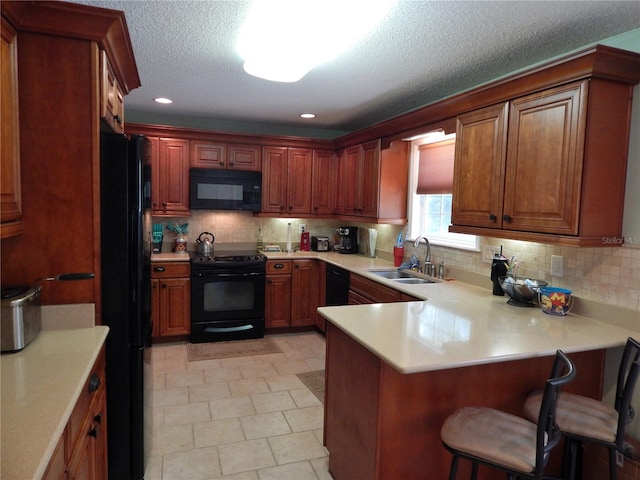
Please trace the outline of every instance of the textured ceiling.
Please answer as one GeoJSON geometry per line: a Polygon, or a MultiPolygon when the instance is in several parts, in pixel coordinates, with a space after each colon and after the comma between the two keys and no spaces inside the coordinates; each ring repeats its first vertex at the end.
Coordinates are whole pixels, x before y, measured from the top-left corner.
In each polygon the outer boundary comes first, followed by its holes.
{"type": "MultiPolygon", "coordinates": [[[[77,1],[86,4],[125,11],[142,86],[126,96],[127,111],[146,112],[239,121],[261,122],[286,126],[302,126],[346,132],[360,129],[533,64],[581,47],[640,27],[640,1],[441,1],[399,0],[387,19],[374,31],[341,57],[316,68],[295,84],[277,83],[255,78],[246,74],[233,46],[250,2],[245,1],[77,1]],[[156,105],[151,99],[165,95],[175,102],[169,106],[156,105]],[[314,112],[318,117],[311,121],[298,118],[301,112],[314,112]]],[[[326,35],[341,35],[327,24],[326,35]]]]}

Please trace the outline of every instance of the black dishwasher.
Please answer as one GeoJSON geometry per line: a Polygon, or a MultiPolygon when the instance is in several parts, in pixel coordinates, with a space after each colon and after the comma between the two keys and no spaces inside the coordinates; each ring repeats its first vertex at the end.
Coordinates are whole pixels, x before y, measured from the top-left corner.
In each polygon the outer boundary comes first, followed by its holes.
{"type": "Polygon", "coordinates": [[[349,284],[350,276],[349,271],[327,263],[326,274],[326,306],[348,305],[349,289],[349,284]]]}

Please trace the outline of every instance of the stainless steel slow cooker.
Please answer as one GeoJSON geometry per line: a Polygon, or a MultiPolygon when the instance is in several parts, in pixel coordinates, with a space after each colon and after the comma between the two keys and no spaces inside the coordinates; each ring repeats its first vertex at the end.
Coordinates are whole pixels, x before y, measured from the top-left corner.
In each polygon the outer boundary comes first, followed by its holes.
{"type": "Polygon", "coordinates": [[[34,340],[41,330],[42,325],[41,316],[40,296],[42,288],[39,284],[33,287],[3,287],[1,293],[0,336],[1,352],[12,352],[21,350],[34,340]]]}

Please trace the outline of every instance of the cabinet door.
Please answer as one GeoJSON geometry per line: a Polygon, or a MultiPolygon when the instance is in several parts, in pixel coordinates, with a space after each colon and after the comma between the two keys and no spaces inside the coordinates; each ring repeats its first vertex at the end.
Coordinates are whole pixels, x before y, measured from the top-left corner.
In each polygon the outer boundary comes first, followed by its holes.
{"type": "Polygon", "coordinates": [[[191,141],[190,167],[220,169],[226,168],[227,156],[226,145],[222,144],[216,144],[208,142],[191,141]]]}
{"type": "Polygon", "coordinates": [[[257,145],[242,145],[230,144],[227,149],[228,151],[228,168],[231,169],[249,171],[262,171],[261,151],[261,147],[257,145]]]}
{"type": "Polygon", "coordinates": [[[0,165],[0,218],[2,225],[0,232],[0,238],[18,235],[23,231],[21,204],[19,125],[18,94],[17,49],[17,38],[16,33],[6,20],[2,17],[1,32],[1,55],[2,61],[0,66],[1,74],[0,82],[2,86],[0,103],[1,115],[0,121],[2,134],[0,165]]]}
{"type": "Polygon", "coordinates": [[[506,122],[508,104],[504,103],[459,116],[457,120],[454,173],[452,216],[452,223],[456,225],[467,225],[500,228],[502,224],[502,219],[506,146],[506,122]]]}
{"type": "Polygon", "coordinates": [[[330,151],[322,151],[314,150],[313,155],[312,192],[312,213],[320,215],[331,215],[336,213],[337,198],[338,184],[337,186],[338,170],[338,158],[334,152],[330,151]]]}
{"type": "Polygon", "coordinates": [[[287,147],[264,147],[263,152],[262,204],[261,212],[284,213],[287,199],[287,147]]]}
{"type": "Polygon", "coordinates": [[[159,138],[158,173],[154,177],[158,184],[158,197],[157,202],[152,201],[155,215],[171,215],[175,216],[190,215],[188,204],[189,144],[188,140],[167,138],[159,138]]]}
{"type": "Polygon", "coordinates": [[[289,327],[291,324],[291,295],[292,279],[291,275],[267,275],[266,279],[265,318],[265,328],[276,328],[289,327]]]}
{"type": "Polygon", "coordinates": [[[124,95],[118,83],[117,79],[109,62],[105,51],[101,51],[101,74],[100,78],[101,86],[101,116],[114,132],[119,133],[124,133],[124,95]]]}
{"type": "Polygon", "coordinates": [[[291,307],[291,326],[303,326],[314,325],[316,320],[316,310],[318,306],[318,268],[317,261],[307,259],[293,260],[291,307]]]}
{"type": "Polygon", "coordinates": [[[555,88],[512,101],[510,106],[503,220],[503,228],[509,230],[576,235],[578,231],[578,214],[581,186],[586,118],[587,81],[555,88]]]}
{"type": "Polygon", "coordinates": [[[152,331],[152,337],[160,337],[160,279],[151,279],[151,309],[152,331]]]}
{"type": "Polygon", "coordinates": [[[312,150],[308,149],[292,149],[288,149],[287,202],[287,212],[291,214],[311,214],[312,169],[312,150]]]}
{"type": "Polygon", "coordinates": [[[160,286],[159,312],[160,316],[160,335],[164,336],[185,335],[190,333],[190,279],[180,278],[173,278],[171,279],[160,279],[160,286]]]}
{"type": "Polygon", "coordinates": [[[358,165],[357,180],[358,195],[357,206],[357,212],[359,216],[377,217],[378,213],[380,157],[380,139],[374,141],[365,143],[362,147],[362,154],[358,165]]]}
{"type": "Polygon", "coordinates": [[[339,167],[339,178],[338,209],[339,213],[346,215],[355,215],[357,212],[357,185],[358,167],[360,163],[361,151],[361,146],[357,146],[347,148],[340,154],[339,167]]]}

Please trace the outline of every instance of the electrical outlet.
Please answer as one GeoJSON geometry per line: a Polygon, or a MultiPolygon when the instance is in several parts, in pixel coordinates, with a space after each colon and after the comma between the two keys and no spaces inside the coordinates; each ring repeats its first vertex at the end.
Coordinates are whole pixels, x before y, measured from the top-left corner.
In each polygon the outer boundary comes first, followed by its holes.
{"type": "Polygon", "coordinates": [[[489,245],[485,245],[482,249],[482,261],[485,263],[492,263],[495,252],[495,247],[489,245]]]}
{"type": "Polygon", "coordinates": [[[563,256],[556,255],[552,255],[551,258],[551,275],[555,277],[562,277],[563,275],[563,256]]]}
{"type": "Polygon", "coordinates": [[[307,231],[306,228],[306,224],[299,224],[299,232],[300,234],[306,231],[307,231]]]}

